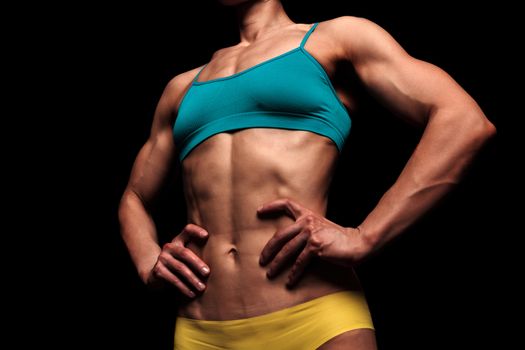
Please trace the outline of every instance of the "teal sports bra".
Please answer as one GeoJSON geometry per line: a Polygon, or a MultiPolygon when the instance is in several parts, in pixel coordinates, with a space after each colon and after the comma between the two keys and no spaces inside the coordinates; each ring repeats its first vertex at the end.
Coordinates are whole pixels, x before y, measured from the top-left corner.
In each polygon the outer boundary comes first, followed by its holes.
{"type": "Polygon", "coordinates": [[[199,71],[193,80],[180,105],[177,117],[173,128],[174,140],[178,150],[180,162],[196,147],[206,139],[218,133],[247,128],[274,128],[309,131],[330,138],[341,152],[351,127],[351,119],[346,109],[338,97],[325,70],[320,64],[304,47],[309,36],[315,29],[318,23],[314,23],[306,34],[298,47],[229,76],[200,82],[196,80],[204,68],[199,71]]]}

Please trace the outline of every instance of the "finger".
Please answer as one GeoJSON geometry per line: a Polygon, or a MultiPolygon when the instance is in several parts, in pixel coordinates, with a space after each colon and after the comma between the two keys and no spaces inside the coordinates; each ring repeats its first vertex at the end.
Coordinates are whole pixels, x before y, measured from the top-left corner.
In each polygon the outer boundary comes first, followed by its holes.
{"type": "Polygon", "coordinates": [[[277,231],[273,236],[266,244],[261,253],[260,260],[260,265],[264,265],[272,259],[281,249],[284,245],[296,235],[302,231],[302,223],[297,222],[277,231]]]}
{"type": "Polygon", "coordinates": [[[173,257],[174,257],[182,261],[193,270],[197,272],[204,277],[208,276],[210,269],[205,262],[200,259],[193,251],[185,247],[181,247],[172,253],[173,257]]]}
{"type": "Polygon", "coordinates": [[[183,277],[184,280],[195,288],[195,290],[204,291],[205,287],[204,283],[197,277],[191,269],[182,262],[173,257],[172,255],[166,252],[162,252],[159,257],[159,261],[165,266],[173,273],[179,277],[183,277]]]}
{"type": "Polygon", "coordinates": [[[306,267],[314,256],[310,249],[306,248],[299,255],[296,260],[294,264],[288,277],[287,287],[293,287],[298,281],[302,275],[306,267]]]}
{"type": "Polygon", "coordinates": [[[189,289],[182,281],[171,272],[168,268],[161,264],[156,264],[154,272],[157,278],[163,279],[175,286],[178,290],[188,297],[193,298],[196,296],[194,292],[189,289]]]}
{"type": "Polygon", "coordinates": [[[287,198],[281,198],[283,199],[278,199],[260,206],[256,211],[260,214],[266,214],[272,212],[281,211],[285,211],[288,215],[294,219],[296,219],[301,215],[304,210],[304,208],[295,202],[287,198]]]}
{"type": "Polygon", "coordinates": [[[197,225],[193,224],[187,224],[183,229],[179,235],[173,240],[177,239],[182,240],[183,243],[186,244],[191,240],[194,239],[206,239],[209,235],[207,231],[203,228],[197,225]]]}
{"type": "Polygon", "coordinates": [[[306,245],[308,237],[307,235],[303,233],[296,236],[282,247],[282,248],[279,252],[275,257],[269,267],[267,274],[268,278],[271,278],[276,275],[282,270],[286,263],[290,261],[295,255],[296,257],[306,245]]]}

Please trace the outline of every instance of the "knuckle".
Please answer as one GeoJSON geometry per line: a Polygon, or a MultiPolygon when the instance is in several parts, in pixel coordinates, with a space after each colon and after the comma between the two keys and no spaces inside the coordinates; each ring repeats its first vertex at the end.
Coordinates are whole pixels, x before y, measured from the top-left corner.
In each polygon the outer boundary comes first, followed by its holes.
{"type": "Polygon", "coordinates": [[[180,272],[183,270],[184,266],[181,262],[177,260],[173,260],[171,263],[171,267],[177,271],[180,272]]]}
{"type": "Polygon", "coordinates": [[[318,236],[320,235],[311,235],[308,240],[309,245],[313,247],[319,247],[322,245],[322,241],[321,237],[318,236]]]}
{"type": "Polygon", "coordinates": [[[312,222],[306,224],[304,229],[306,229],[304,230],[310,233],[314,232],[315,228],[315,226],[312,222]]]}
{"type": "Polygon", "coordinates": [[[307,225],[313,225],[315,222],[316,218],[314,214],[310,213],[309,213],[305,215],[305,221],[307,225]]]}
{"type": "Polygon", "coordinates": [[[170,245],[170,249],[172,249],[176,247],[184,247],[184,242],[181,236],[177,236],[171,243],[170,245]]]}
{"type": "Polygon", "coordinates": [[[169,260],[170,256],[170,254],[164,251],[163,250],[160,254],[158,259],[160,263],[165,264],[169,260]]]}
{"type": "Polygon", "coordinates": [[[171,250],[175,256],[182,256],[183,253],[185,249],[185,247],[181,245],[174,245],[171,250]]]}
{"type": "Polygon", "coordinates": [[[199,258],[194,255],[191,250],[190,250],[186,248],[182,251],[181,252],[180,257],[185,261],[190,264],[194,263],[195,264],[199,263],[199,258]]]}
{"type": "Polygon", "coordinates": [[[172,246],[172,244],[170,243],[165,243],[162,248],[163,251],[167,250],[171,250],[172,246]]]}
{"type": "Polygon", "coordinates": [[[176,253],[179,258],[187,259],[189,257],[189,253],[190,254],[188,249],[184,247],[177,247],[176,249],[176,253]]]}
{"type": "Polygon", "coordinates": [[[170,279],[170,282],[177,287],[180,291],[185,292],[187,288],[186,289],[184,285],[179,279],[175,277],[170,279]]]}

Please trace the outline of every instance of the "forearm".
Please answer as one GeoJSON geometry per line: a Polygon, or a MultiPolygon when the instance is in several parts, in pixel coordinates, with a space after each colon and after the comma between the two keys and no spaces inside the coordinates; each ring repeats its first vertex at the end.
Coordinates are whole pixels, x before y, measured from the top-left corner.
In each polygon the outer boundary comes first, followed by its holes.
{"type": "Polygon", "coordinates": [[[126,190],[122,198],[119,209],[119,218],[121,229],[121,234],[137,270],[142,280],[146,283],[149,273],[154,266],[161,251],[158,242],[155,224],[151,216],[145,208],[140,198],[132,191],[126,190]]]}
{"type": "Polygon", "coordinates": [[[481,112],[475,111],[468,111],[463,113],[451,111],[440,111],[430,118],[420,142],[397,180],[393,185],[383,196],[375,207],[358,228],[373,250],[378,249],[401,233],[408,227],[420,218],[456,185],[478,151],[485,142],[494,132],[494,128],[481,112]]]}

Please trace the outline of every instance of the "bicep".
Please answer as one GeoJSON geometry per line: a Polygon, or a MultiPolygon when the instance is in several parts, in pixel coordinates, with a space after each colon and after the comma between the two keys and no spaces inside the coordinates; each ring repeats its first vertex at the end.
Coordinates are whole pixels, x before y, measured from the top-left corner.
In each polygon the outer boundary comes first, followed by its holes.
{"type": "Polygon", "coordinates": [[[464,90],[445,72],[437,66],[417,59],[409,55],[385,30],[373,23],[365,20],[357,20],[358,23],[352,25],[360,27],[358,38],[342,38],[347,58],[351,60],[359,77],[367,89],[381,102],[396,114],[413,123],[424,124],[436,108],[454,108],[474,103],[464,90]]]}

